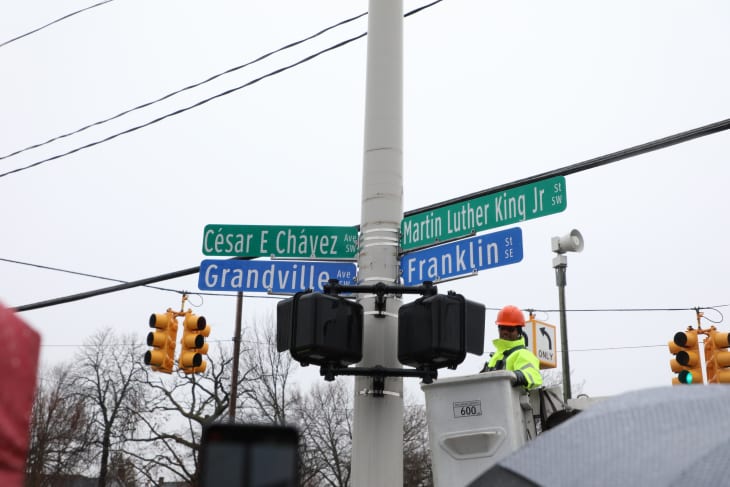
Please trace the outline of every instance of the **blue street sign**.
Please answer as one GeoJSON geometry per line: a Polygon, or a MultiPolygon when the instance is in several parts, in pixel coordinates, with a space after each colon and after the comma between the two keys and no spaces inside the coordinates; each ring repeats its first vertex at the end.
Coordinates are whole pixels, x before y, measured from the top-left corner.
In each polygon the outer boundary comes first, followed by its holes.
{"type": "Polygon", "coordinates": [[[480,270],[517,263],[523,259],[522,235],[521,228],[517,227],[489,234],[480,235],[446,244],[404,254],[400,264],[405,286],[418,285],[425,281],[439,281],[460,276],[474,274],[480,270]]]}
{"type": "Polygon", "coordinates": [[[323,291],[323,286],[331,279],[338,279],[340,284],[347,285],[354,285],[356,280],[356,264],[346,262],[326,262],[279,260],[275,261],[267,260],[218,260],[208,259],[201,262],[198,286],[200,290],[265,292],[280,293],[293,293],[310,289],[317,291],[323,291]]]}

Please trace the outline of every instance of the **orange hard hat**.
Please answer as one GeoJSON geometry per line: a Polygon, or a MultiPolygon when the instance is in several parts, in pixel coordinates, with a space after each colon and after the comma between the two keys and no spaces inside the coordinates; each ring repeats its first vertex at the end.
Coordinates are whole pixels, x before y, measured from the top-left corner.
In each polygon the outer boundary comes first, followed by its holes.
{"type": "Polygon", "coordinates": [[[507,305],[499,311],[495,323],[499,326],[504,326],[521,327],[525,325],[525,321],[523,313],[518,307],[511,305],[507,305]]]}

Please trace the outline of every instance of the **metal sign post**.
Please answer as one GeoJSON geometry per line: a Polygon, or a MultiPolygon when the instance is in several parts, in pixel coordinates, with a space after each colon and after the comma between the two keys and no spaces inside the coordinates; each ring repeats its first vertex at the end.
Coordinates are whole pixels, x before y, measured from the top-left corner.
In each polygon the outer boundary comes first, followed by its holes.
{"type": "MultiPolygon", "coordinates": [[[[358,261],[358,284],[399,284],[399,232],[403,209],[403,0],[369,0],[365,122],[363,168],[361,226],[358,261]]],[[[403,377],[384,377],[382,394],[372,394],[373,378],[355,376],[352,463],[352,483],[354,487],[403,485],[403,377]]],[[[359,302],[364,307],[363,358],[360,367],[402,368],[397,356],[397,316],[401,300],[393,295],[386,296],[385,312],[376,313],[376,294],[359,294],[359,302]]]]}

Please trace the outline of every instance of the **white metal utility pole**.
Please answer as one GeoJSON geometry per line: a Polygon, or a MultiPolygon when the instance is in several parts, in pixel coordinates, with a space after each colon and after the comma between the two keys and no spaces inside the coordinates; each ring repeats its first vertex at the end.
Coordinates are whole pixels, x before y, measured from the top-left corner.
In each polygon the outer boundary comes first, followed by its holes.
{"type": "MultiPolygon", "coordinates": [[[[360,247],[358,261],[358,284],[373,285],[379,282],[389,285],[399,284],[399,263],[398,256],[400,224],[403,212],[403,0],[369,0],[365,123],[360,247]]],[[[373,397],[371,377],[355,377],[352,464],[352,479],[354,487],[403,485],[403,378],[385,378],[383,397],[373,397]]],[[[387,296],[384,316],[376,316],[374,295],[360,295],[359,300],[365,312],[362,367],[381,366],[391,368],[402,367],[397,358],[397,315],[401,302],[394,296],[387,296]]]]}

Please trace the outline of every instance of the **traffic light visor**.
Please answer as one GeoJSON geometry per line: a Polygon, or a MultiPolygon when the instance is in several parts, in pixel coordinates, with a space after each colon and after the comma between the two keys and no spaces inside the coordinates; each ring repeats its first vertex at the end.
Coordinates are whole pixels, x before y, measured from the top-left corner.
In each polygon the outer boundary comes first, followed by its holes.
{"type": "Polygon", "coordinates": [[[206,327],[206,321],[205,317],[199,316],[189,313],[185,317],[184,321],[184,325],[185,329],[190,330],[204,330],[206,327]]]}
{"type": "Polygon", "coordinates": [[[726,333],[717,332],[712,335],[712,339],[714,344],[717,348],[726,348],[730,347],[730,334],[726,333]]]}
{"type": "Polygon", "coordinates": [[[195,352],[182,352],[180,356],[180,365],[184,368],[188,368],[199,367],[202,363],[202,354],[195,352]]]}
{"type": "Polygon", "coordinates": [[[147,365],[158,366],[162,365],[166,356],[165,352],[158,350],[150,350],[145,353],[144,359],[144,363],[147,365]]]}
{"type": "Polygon", "coordinates": [[[167,333],[161,332],[150,332],[147,337],[147,345],[149,346],[161,348],[165,346],[168,339],[167,333]]]}
{"type": "Polygon", "coordinates": [[[700,355],[696,352],[692,351],[680,350],[676,355],[676,360],[680,365],[685,366],[689,366],[691,367],[700,365],[700,355]]]}
{"type": "Polygon", "coordinates": [[[183,338],[183,346],[186,348],[190,348],[197,349],[202,348],[205,343],[204,337],[199,334],[186,334],[183,338]]]}
{"type": "Polygon", "coordinates": [[[149,326],[153,328],[161,329],[165,329],[170,325],[173,320],[173,318],[170,314],[166,313],[152,313],[149,319],[149,326]]]}
{"type": "Polygon", "coordinates": [[[697,334],[696,331],[688,331],[686,332],[677,332],[674,336],[674,343],[681,347],[692,347],[698,344],[697,334]]]}

